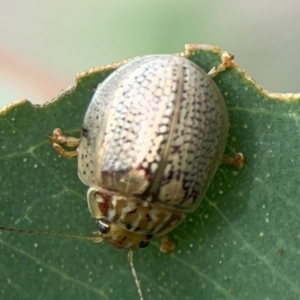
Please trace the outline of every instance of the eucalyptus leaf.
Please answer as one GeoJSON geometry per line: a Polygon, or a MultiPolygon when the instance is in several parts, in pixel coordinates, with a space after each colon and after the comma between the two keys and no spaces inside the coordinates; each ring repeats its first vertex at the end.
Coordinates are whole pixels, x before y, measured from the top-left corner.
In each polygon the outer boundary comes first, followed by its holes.
{"type": "MultiPolygon", "coordinates": [[[[154,240],[148,248],[137,251],[134,256],[134,262],[141,284],[145,299],[203,299],[207,300],[230,299],[252,300],[257,299],[300,299],[300,239],[299,216],[300,212],[299,195],[299,146],[300,94],[283,95],[267,93],[236,66],[219,74],[215,79],[228,106],[230,129],[226,153],[243,152],[248,159],[248,165],[240,171],[224,165],[220,167],[203,202],[197,211],[187,216],[186,221],[169,236],[176,244],[176,249],[171,255],[159,253],[159,240],[154,240]]],[[[66,90],[54,100],[43,106],[33,105],[24,99],[0,110],[0,226],[88,236],[96,229],[87,207],[86,198],[87,187],[83,185],[77,176],[77,160],[61,158],[53,149],[47,137],[56,126],[62,128],[68,135],[79,136],[82,119],[96,86],[119,65],[118,64],[78,74],[75,86],[66,90]]],[[[138,294],[127,258],[127,251],[115,249],[105,242],[99,244],[77,239],[22,234],[0,231],[0,299],[138,299],[138,294]]],[[[184,54],[207,71],[219,64],[221,52],[217,47],[205,48],[190,46],[184,54]]]]}

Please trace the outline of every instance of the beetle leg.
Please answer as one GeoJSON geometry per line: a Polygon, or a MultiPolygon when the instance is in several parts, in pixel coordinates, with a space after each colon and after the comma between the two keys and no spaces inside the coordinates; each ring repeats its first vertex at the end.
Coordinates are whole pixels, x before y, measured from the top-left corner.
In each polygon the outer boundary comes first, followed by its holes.
{"type": "Polygon", "coordinates": [[[171,253],[175,248],[175,243],[170,240],[169,239],[167,235],[163,235],[165,236],[162,236],[161,240],[160,251],[164,253],[171,253]]]}
{"type": "Polygon", "coordinates": [[[78,154],[78,152],[76,150],[72,151],[66,151],[61,145],[54,143],[53,142],[53,147],[56,152],[58,152],[58,154],[62,156],[67,158],[71,158],[77,156],[78,154]]]}
{"type": "Polygon", "coordinates": [[[244,153],[236,153],[233,157],[224,155],[222,159],[221,163],[226,164],[232,165],[236,168],[238,169],[242,169],[245,164],[247,164],[247,160],[243,154],[244,153]]]}
{"type": "Polygon", "coordinates": [[[221,62],[216,69],[216,67],[213,67],[208,73],[209,76],[214,77],[218,75],[221,72],[227,69],[234,67],[234,56],[229,54],[230,53],[224,52],[221,57],[221,62]]]}
{"type": "Polygon", "coordinates": [[[80,139],[78,139],[74,137],[69,137],[64,135],[61,129],[57,128],[53,130],[53,135],[48,137],[51,141],[56,152],[58,152],[60,155],[68,158],[73,157],[78,155],[78,154],[77,150],[69,151],[65,150],[60,144],[64,144],[68,147],[76,147],[79,145],[80,139]]]}
{"type": "Polygon", "coordinates": [[[77,147],[79,144],[80,140],[76,138],[72,137],[65,136],[60,128],[56,128],[55,130],[54,128],[53,135],[51,136],[49,136],[49,138],[53,143],[62,144],[66,144],[66,146],[71,147],[77,147]]]}

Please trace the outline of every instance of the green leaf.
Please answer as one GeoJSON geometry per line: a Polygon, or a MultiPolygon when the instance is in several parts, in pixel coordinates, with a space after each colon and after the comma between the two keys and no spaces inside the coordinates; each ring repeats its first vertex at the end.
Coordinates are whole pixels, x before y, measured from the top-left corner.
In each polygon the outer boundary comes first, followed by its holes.
{"type": "MultiPolygon", "coordinates": [[[[298,200],[299,190],[299,144],[298,140],[300,113],[299,95],[272,95],[265,92],[236,67],[218,75],[215,79],[228,105],[230,125],[227,153],[243,152],[249,160],[248,165],[240,172],[228,166],[220,167],[203,202],[197,211],[187,216],[185,223],[172,233],[171,237],[176,243],[176,250],[170,255],[160,253],[158,249],[159,241],[155,240],[148,248],[135,253],[134,260],[145,299],[250,299],[300,299],[300,261],[299,256],[300,232],[299,223],[300,205],[298,200]]],[[[96,86],[114,69],[113,65],[107,68],[97,69],[78,75],[76,86],[64,92],[54,101],[44,106],[35,106],[24,100],[7,107],[0,112],[0,206],[1,226],[90,236],[95,229],[95,223],[88,210],[86,200],[86,188],[78,178],[76,159],[63,159],[56,154],[47,138],[54,128],[61,127],[67,134],[79,136],[81,121],[96,86]]],[[[127,258],[127,251],[115,249],[106,243],[95,244],[89,241],[55,237],[27,235],[0,231],[1,262],[0,267],[0,299],[139,299],[127,258]]],[[[217,48],[189,50],[186,55],[207,71],[220,62],[220,52],[217,48]]]]}

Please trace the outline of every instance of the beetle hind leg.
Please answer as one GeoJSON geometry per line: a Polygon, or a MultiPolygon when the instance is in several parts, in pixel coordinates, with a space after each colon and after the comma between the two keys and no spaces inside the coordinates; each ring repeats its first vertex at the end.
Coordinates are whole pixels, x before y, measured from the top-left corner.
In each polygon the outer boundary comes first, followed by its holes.
{"type": "Polygon", "coordinates": [[[221,57],[221,63],[217,66],[219,67],[213,67],[208,73],[208,74],[210,77],[214,77],[218,75],[219,73],[225,71],[223,70],[229,69],[233,67],[234,67],[234,56],[229,54],[230,53],[224,52],[221,57]]]}
{"type": "Polygon", "coordinates": [[[61,156],[68,158],[74,157],[78,155],[78,154],[77,150],[73,150],[69,151],[64,149],[61,145],[61,144],[65,144],[66,146],[71,148],[76,147],[79,145],[80,139],[74,138],[76,137],[69,137],[64,135],[61,129],[57,128],[53,130],[53,135],[48,137],[52,143],[53,147],[57,153],[58,152],[61,156]]]}

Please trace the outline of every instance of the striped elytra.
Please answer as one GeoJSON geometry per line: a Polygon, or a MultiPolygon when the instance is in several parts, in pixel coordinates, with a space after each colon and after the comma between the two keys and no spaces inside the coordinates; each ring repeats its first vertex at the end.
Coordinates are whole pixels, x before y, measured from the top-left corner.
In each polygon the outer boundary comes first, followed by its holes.
{"type": "Polygon", "coordinates": [[[228,131],[228,117],[224,100],[213,80],[198,66],[184,57],[173,55],[150,55],[131,60],[113,73],[102,83],[98,86],[86,112],[82,126],[82,133],[78,150],[78,174],[83,183],[90,187],[87,198],[92,216],[98,220],[99,235],[118,248],[129,248],[133,250],[147,246],[152,236],[164,236],[176,227],[184,220],[185,214],[194,211],[199,205],[221,161],[226,143],[228,131]]]}

